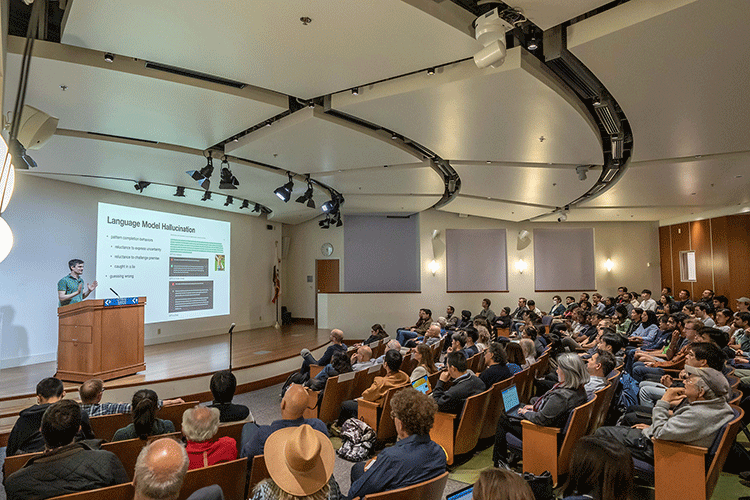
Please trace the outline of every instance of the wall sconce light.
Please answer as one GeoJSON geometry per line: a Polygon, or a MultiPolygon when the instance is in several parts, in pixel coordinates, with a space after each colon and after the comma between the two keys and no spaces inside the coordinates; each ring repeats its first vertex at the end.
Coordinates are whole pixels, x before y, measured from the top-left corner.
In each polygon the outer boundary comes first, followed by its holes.
{"type": "Polygon", "coordinates": [[[607,272],[611,272],[612,268],[613,270],[614,265],[611,259],[607,259],[606,263],[605,261],[605,266],[607,270],[607,272]]]}
{"type": "Polygon", "coordinates": [[[437,261],[434,259],[428,264],[428,266],[429,271],[433,274],[433,277],[439,269],[439,265],[437,261]]]}
{"type": "Polygon", "coordinates": [[[522,274],[527,268],[527,264],[523,259],[519,259],[516,263],[515,266],[519,273],[522,274]]]}

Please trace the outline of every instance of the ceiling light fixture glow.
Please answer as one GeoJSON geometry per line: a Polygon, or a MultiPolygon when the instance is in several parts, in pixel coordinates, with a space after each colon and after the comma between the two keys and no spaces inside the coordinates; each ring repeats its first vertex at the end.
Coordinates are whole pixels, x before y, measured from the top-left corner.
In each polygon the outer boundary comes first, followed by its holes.
{"type": "Polygon", "coordinates": [[[291,172],[287,172],[288,177],[289,181],[282,186],[275,189],[274,194],[285,203],[288,202],[291,197],[292,192],[293,188],[293,175],[291,172]]]}
{"type": "Polygon", "coordinates": [[[207,158],[207,165],[198,171],[194,170],[188,171],[185,172],[189,175],[200,185],[200,187],[207,191],[210,189],[210,178],[213,172],[213,168],[211,151],[209,151],[207,158]]]}

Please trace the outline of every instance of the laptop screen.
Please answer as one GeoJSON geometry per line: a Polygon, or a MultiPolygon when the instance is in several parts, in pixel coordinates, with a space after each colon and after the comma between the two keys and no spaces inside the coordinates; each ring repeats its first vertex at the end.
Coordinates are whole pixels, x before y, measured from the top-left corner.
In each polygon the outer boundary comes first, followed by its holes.
{"type": "Polygon", "coordinates": [[[508,388],[502,391],[502,395],[505,409],[506,412],[510,412],[520,405],[520,402],[516,387],[517,386],[513,385],[508,388]]]}
{"type": "Polygon", "coordinates": [[[430,386],[429,381],[427,376],[424,376],[412,382],[412,386],[417,390],[421,392],[426,394],[430,390],[430,386]]]}
{"type": "Polygon", "coordinates": [[[471,500],[473,495],[473,484],[468,486],[446,496],[446,500],[471,500]]]}

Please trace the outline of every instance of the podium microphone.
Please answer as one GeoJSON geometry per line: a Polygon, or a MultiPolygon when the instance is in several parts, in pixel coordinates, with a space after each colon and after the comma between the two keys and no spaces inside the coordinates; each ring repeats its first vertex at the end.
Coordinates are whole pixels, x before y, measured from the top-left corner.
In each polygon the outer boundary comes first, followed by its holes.
{"type": "Polygon", "coordinates": [[[111,288],[110,287],[110,291],[112,291],[112,293],[113,293],[119,298],[117,299],[121,298],[117,292],[116,292],[111,288]]]}
{"type": "Polygon", "coordinates": [[[235,327],[235,323],[232,323],[228,332],[230,340],[229,349],[229,370],[231,373],[232,369],[232,358],[233,336],[233,331],[235,327]]]}

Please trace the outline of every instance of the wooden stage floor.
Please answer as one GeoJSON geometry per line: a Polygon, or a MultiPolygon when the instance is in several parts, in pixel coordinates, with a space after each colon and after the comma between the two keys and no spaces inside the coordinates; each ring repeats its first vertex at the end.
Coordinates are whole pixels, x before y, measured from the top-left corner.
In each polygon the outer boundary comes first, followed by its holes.
{"type": "MultiPolygon", "coordinates": [[[[146,370],[137,374],[106,382],[105,387],[151,382],[209,373],[229,368],[229,334],[215,336],[147,346],[144,353],[146,370]]],[[[295,324],[276,329],[272,327],[233,332],[233,369],[272,362],[299,354],[302,348],[315,349],[329,341],[330,330],[316,329],[313,325],[295,324]]],[[[38,381],[46,377],[53,376],[56,370],[56,361],[0,370],[0,399],[23,395],[33,394],[38,381]]],[[[81,384],[65,382],[66,389],[81,384]]]]}

